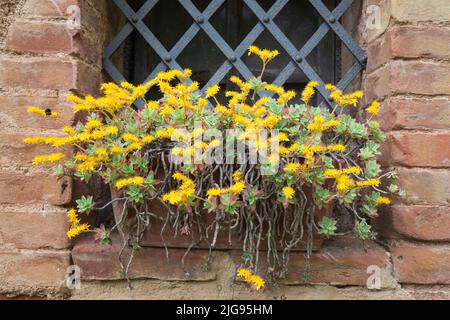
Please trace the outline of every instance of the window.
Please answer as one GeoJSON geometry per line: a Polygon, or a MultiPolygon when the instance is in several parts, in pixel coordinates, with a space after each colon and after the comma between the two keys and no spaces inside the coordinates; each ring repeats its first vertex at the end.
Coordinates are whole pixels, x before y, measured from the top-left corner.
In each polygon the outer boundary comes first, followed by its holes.
{"type": "MultiPolygon", "coordinates": [[[[127,20],[126,24],[105,50],[105,68],[115,82],[125,80],[135,83],[141,83],[168,68],[191,68],[193,72],[192,81],[198,81],[203,88],[217,82],[226,87],[231,85],[226,81],[230,75],[236,74],[246,79],[258,74],[259,66],[258,60],[247,56],[246,50],[252,43],[264,48],[277,49],[282,53],[270,66],[266,73],[266,81],[292,88],[301,89],[310,79],[318,80],[322,84],[329,82],[338,83],[338,87],[345,89],[364,67],[365,56],[362,50],[340,23],[340,19],[352,4],[353,0],[210,0],[113,0],[127,20]],[[354,61],[347,70],[342,70],[341,53],[344,49],[354,61]],[[118,65],[111,61],[122,61],[118,65]],[[116,55],[121,55],[122,59],[117,59],[116,55]]],[[[321,95],[320,100],[327,96],[322,85],[319,90],[321,95]]]]}

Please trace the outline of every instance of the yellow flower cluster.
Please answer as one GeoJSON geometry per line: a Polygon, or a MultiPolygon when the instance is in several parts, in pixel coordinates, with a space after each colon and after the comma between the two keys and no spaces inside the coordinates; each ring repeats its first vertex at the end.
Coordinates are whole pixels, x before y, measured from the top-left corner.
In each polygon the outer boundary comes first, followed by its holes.
{"type": "Polygon", "coordinates": [[[356,107],[357,106],[359,101],[364,95],[362,91],[356,91],[350,94],[345,94],[335,86],[331,84],[327,84],[326,83],[325,88],[330,91],[330,98],[339,106],[343,107],[352,106],[356,107]]]}
{"type": "Polygon", "coordinates": [[[176,190],[171,191],[163,195],[162,199],[164,202],[168,202],[173,205],[182,204],[187,204],[190,200],[195,194],[195,182],[180,172],[173,173],[172,179],[182,182],[181,186],[176,190]]]}
{"type": "Polygon", "coordinates": [[[345,192],[352,188],[356,186],[356,182],[348,176],[351,174],[359,175],[361,173],[361,169],[358,167],[350,167],[342,170],[333,169],[329,169],[324,172],[325,177],[329,178],[333,178],[336,179],[336,186],[337,190],[341,192],[345,192]]]}
{"type": "Polygon", "coordinates": [[[289,200],[293,198],[295,195],[295,190],[291,187],[288,186],[283,188],[283,194],[285,198],[289,200]]]}
{"type": "Polygon", "coordinates": [[[249,47],[248,52],[249,50],[249,55],[253,54],[258,56],[263,62],[265,64],[266,64],[273,59],[279,55],[279,51],[277,50],[269,51],[271,50],[264,49],[260,49],[256,46],[253,45],[249,47]]]}
{"type": "Polygon", "coordinates": [[[305,104],[308,104],[311,98],[315,93],[315,88],[320,84],[316,81],[310,81],[306,86],[303,91],[302,94],[302,99],[305,104]]]}
{"type": "Polygon", "coordinates": [[[88,232],[90,228],[88,224],[81,224],[81,223],[77,215],[77,211],[76,210],[72,208],[72,209],[68,210],[67,215],[70,225],[71,223],[71,227],[66,233],[68,238],[71,239],[77,236],[82,233],[88,232]]]}
{"type": "Polygon", "coordinates": [[[254,274],[249,270],[245,268],[239,268],[237,271],[237,276],[243,278],[243,279],[246,283],[253,284],[258,291],[265,287],[265,280],[259,276],[254,274]]]}
{"type": "Polygon", "coordinates": [[[328,121],[325,121],[324,117],[319,115],[319,116],[314,117],[314,122],[309,124],[307,127],[308,130],[314,133],[320,133],[326,131],[339,125],[339,121],[333,119],[328,121]]]}
{"type": "Polygon", "coordinates": [[[144,181],[144,178],[139,176],[136,176],[134,177],[123,179],[118,180],[115,184],[116,189],[120,190],[121,189],[128,186],[138,186],[143,185],[144,181]]]}
{"type": "Polygon", "coordinates": [[[64,159],[65,157],[65,155],[61,153],[52,153],[54,154],[46,155],[42,155],[34,157],[32,163],[36,165],[38,164],[47,163],[53,163],[58,162],[64,159]]]}
{"type": "Polygon", "coordinates": [[[371,105],[367,108],[366,109],[367,112],[373,115],[377,115],[379,112],[379,106],[380,106],[378,101],[373,101],[371,105]]]}
{"type": "Polygon", "coordinates": [[[380,180],[376,179],[372,179],[365,181],[361,181],[357,182],[357,186],[362,187],[369,187],[374,186],[378,187],[381,183],[380,180]]]}
{"type": "Polygon", "coordinates": [[[380,197],[376,200],[376,204],[379,204],[377,205],[382,204],[388,205],[392,202],[391,201],[389,198],[385,197],[380,197]]]}
{"type": "Polygon", "coordinates": [[[208,198],[219,196],[226,194],[230,194],[237,195],[246,189],[245,181],[242,180],[240,171],[235,171],[233,174],[233,185],[227,188],[213,188],[208,190],[207,193],[208,198]]]}

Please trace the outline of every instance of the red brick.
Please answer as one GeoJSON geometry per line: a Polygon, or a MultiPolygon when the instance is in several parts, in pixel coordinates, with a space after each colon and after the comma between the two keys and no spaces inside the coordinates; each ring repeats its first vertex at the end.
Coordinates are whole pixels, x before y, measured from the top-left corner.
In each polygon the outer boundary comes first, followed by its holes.
{"type": "Polygon", "coordinates": [[[6,96],[0,96],[0,131],[9,131],[9,132],[27,129],[25,130],[59,129],[66,125],[72,124],[74,120],[74,116],[72,104],[66,101],[65,97],[52,97],[30,96],[15,96],[10,95],[6,96]],[[44,109],[49,109],[53,111],[58,112],[59,116],[57,119],[51,119],[29,114],[27,111],[27,107],[31,105],[38,106],[44,109]]]}
{"type": "Polygon", "coordinates": [[[80,9],[81,29],[89,28],[90,31],[94,31],[103,36],[107,21],[102,17],[107,15],[101,16],[99,10],[104,10],[101,12],[107,12],[105,10],[107,3],[103,0],[27,0],[23,8],[23,12],[25,17],[67,18],[69,19],[73,16],[72,6],[76,6],[80,9]]]}
{"type": "Polygon", "coordinates": [[[411,167],[450,167],[450,148],[444,147],[450,145],[450,133],[448,132],[431,133],[423,132],[417,132],[395,131],[390,133],[386,142],[389,153],[384,155],[384,163],[395,165],[401,165],[411,167]]]}
{"type": "Polygon", "coordinates": [[[399,26],[391,29],[389,33],[391,37],[392,53],[394,57],[413,58],[425,57],[430,58],[444,59],[450,57],[450,49],[448,45],[450,42],[450,28],[446,27],[439,27],[427,26],[423,27],[409,26],[399,26]]]}
{"type": "Polygon", "coordinates": [[[101,65],[102,49],[103,47],[99,40],[87,36],[86,32],[82,32],[68,28],[66,23],[56,22],[41,22],[17,21],[10,27],[9,35],[6,44],[7,48],[21,52],[44,53],[64,53],[68,54],[73,53],[97,65],[101,65]]]}
{"type": "Polygon", "coordinates": [[[379,117],[380,122],[383,129],[388,131],[402,129],[445,129],[449,127],[450,119],[450,102],[448,98],[432,98],[434,99],[417,98],[395,97],[383,103],[379,117]]]}
{"type": "Polygon", "coordinates": [[[72,184],[70,179],[66,178],[58,179],[48,174],[40,174],[26,175],[18,173],[0,172],[0,190],[3,190],[0,194],[0,203],[5,204],[15,204],[19,203],[23,204],[37,202],[47,202],[52,205],[65,205],[71,201],[71,196],[72,184]]]}
{"type": "MultiPolygon", "coordinates": [[[[131,278],[149,278],[163,280],[190,280],[203,281],[214,280],[217,274],[211,270],[205,270],[204,265],[208,255],[208,250],[194,250],[190,252],[186,259],[184,269],[181,262],[186,249],[170,249],[169,254],[169,260],[166,259],[166,254],[164,248],[146,248],[137,253],[133,261],[129,274],[131,278]]],[[[111,246],[96,244],[91,236],[87,235],[84,237],[80,237],[72,251],[72,258],[75,264],[80,267],[83,279],[110,280],[123,279],[123,274],[118,259],[118,255],[122,245],[122,241],[115,234],[113,238],[113,245],[111,246]]],[[[126,260],[129,255],[129,250],[125,250],[123,257],[126,260]]]]}
{"type": "Polygon", "coordinates": [[[6,44],[7,48],[18,51],[26,52],[45,53],[51,53],[60,52],[69,53],[73,51],[72,34],[66,26],[66,24],[51,22],[36,22],[16,21],[10,28],[6,44]]]}
{"type": "Polygon", "coordinates": [[[62,287],[65,283],[65,276],[67,268],[70,264],[70,252],[66,251],[39,251],[0,249],[0,282],[0,290],[4,291],[29,291],[31,292],[46,289],[51,289],[56,290],[62,287]]]}
{"type": "Polygon", "coordinates": [[[46,248],[63,249],[68,247],[70,243],[65,233],[68,229],[68,224],[65,211],[61,212],[0,212],[0,243],[3,245],[12,245],[17,248],[22,249],[35,249],[46,248]]]}
{"type": "Polygon", "coordinates": [[[0,61],[0,85],[5,88],[10,87],[17,87],[33,89],[68,90],[76,88],[76,66],[74,62],[68,60],[64,60],[56,58],[29,58],[25,59],[13,58],[2,58],[0,61]]]}
{"type": "MultiPolygon", "coordinates": [[[[313,254],[310,261],[311,267],[308,277],[308,284],[315,284],[348,285],[366,286],[367,280],[369,276],[367,272],[368,267],[374,265],[383,270],[382,283],[382,287],[390,286],[390,279],[386,278],[390,271],[389,256],[385,250],[373,242],[366,242],[365,247],[361,240],[350,234],[349,236],[337,237],[323,244],[323,248],[318,252],[313,254]]],[[[288,277],[283,282],[287,284],[301,284],[305,261],[304,254],[295,252],[291,254],[288,277]]]]}
{"type": "Polygon", "coordinates": [[[94,94],[98,91],[100,83],[101,73],[100,69],[94,69],[81,61],[73,61],[62,58],[27,58],[23,59],[17,58],[2,58],[0,61],[0,85],[6,88],[38,89],[61,90],[75,90],[80,93],[89,93],[94,94]]]}
{"type": "Polygon", "coordinates": [[[406,199],[403,201],[408,204],[421,204],[442,205],[447,206],[450,202],[450,189],[449,185],[450,177],[450,171],[445,169],[421,169],[417,168],[413,169],[403,168],[395,168],[399,176],[399,186],[406,191],[406,199]]]}
{"type": "Polygon", "coordinates": [[[390,71],[390,67],[391,66],[387,65],[367,75],[363,83],[364,87],[365,97],[367,104],[371,103],[374,100],[383,100],[390,92],[390,86],[391,80],[390,71]]]}
{"type": "Polygon", "coordinates": [[[367,56],[367,71],[370,72],[378,68],[382,65],[388,62],[392,57],[390,42],[390,37],[385,35],[370,44],[367,48],[366,52],[367,56]]]}
{"type": "Polygon", "coordinates": [[[446,59],[450,57],[450,51],[448,44],[450,41],[450,28],[446,27],[435,27],[431,26],[421,27],[420,26],[394,26],[382,37],[369,45],[367,49],[368,63],[368,71],[373,70],[391,60],[401,58],[425,58],[446,59]]]}
{"type": "Polygon", "coordinates": [[[25,14],[30,15],[52,17],[60,17],[65,16],[67,10],[69,6],[74,5],[78,5],[79,1],[77,0],[27,0],[24,5],[23,10],[25,14]]]}
{"type": "Polygon", "coordinates": [[[448,267],[450,264],[450,247],[445,245],[417,245],[405,243],[400,243],[393,247],[392,251],[394,267],[397,279],[400,283],[409,284],[450,284],[450,270],[448,267]]]}
{"type": "Polygon", "coordinates": [[[450,208],[447,206],[406,206],[396,205],[382,211],[379,218],[375,221],[377,232],[384,237],[390,239],[399,239],[404,238],[422,241],[450,241],[450,208]]]}
{"type": "Polygon", "coordinates": [[[429,95],[429,96],[450,94],[448,83],[450,83],[450,63],[446,62],[412,61],[391,61],[386,65],[368,75],[366,78],[364,86],[365,88],[367,101],[377,100],[381,100],[390,95],[395,94],[408,94],[429,95]]]}

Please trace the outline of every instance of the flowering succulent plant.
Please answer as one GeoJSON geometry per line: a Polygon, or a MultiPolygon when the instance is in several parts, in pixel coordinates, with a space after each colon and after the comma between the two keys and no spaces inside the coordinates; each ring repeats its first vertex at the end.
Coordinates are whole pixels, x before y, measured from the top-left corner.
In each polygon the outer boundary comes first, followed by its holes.
{"type": "MultiPolygon", "coordinates": [[[[125,216],[134,217],[135,225],[125,237],[136,249],[146,228],[158,215],[149,209],[149,202],[159,202],[166,210],[165,222],[185,234],[194,230],[200,234],[199,239],[214,247],[219,233],[225,229],[234,230],[243,242],[244,260],[238,274],[259,289],[266,283],[256,275],[261,243],[268,245],[267,262],[272,275],[281,276],[287,271],[289,251],[303,241],[310,256],[314,230],[328,237],[339,234],[336,218],[327,215],[317,222],[316,211],[328,206],[349,214],[355,220],[354,231],[362,240],[375,237],[368,222],[377,215],[379,206],[391,203],[386,193],[401,193],[394,183],[385,190],[381,188],[382,180],[396,179],[395,172],[383,173],[376,159],[385,136],[378,122],[371,119],[379,112],[379,104],[375,101],[365,109],[358,108],[363,94],[360,90],[347,95],[332,84],[325,85],[335,106],[332,110],[312,106],[312,99],[319,84],[315,80],[308,83],[299,98],[296,92],[264,81],[264,72],[268,63],[277,56],[278,52],[250,46],[249,52],[262,60],[262,73],[247,82],[234,75],[230,80],[237,90],[224,92],[225,99],[219,98],[221,87],[215,85],[201,92],[198,83],[190,81],[191,69],[160,72],[155,78],[141,85],[106,83],[102,85],[103,94],[100,98],[69,96],[68,100],[74,103],[74,113],[86,112],[86,120],[63,128],[60,136],[26,138],[23,143],[51,145],[57,149],[67,145],[75,148],[73,156],[59,153],[36,156],[32,163],[56,163],[54,174],[59,177],[68,176],[87,182],[96,174],[120,194],[120,199],[123,203],[122,217],[111,230],[95,229],[96,238],[110,244],[109,233],[121,227],[125,216]],[[220,152],[231,140],[243,145],[240,155],[234,148],[224,154],[220,152]],[[152,88],[158,88],[160,99],[148,100],[146,94],[152,88]],[[369,117],[359,121],[352,116],[353,110],[365,111],[369,117]],[[214,216],[210,225],[203,225],[202,215],[214,216]],[[144,102],[145,108],[134,108],[136,101],[144,102]],[[245,160],[255,157],[259,160],[252,163],[245,160]]],[[[91,197],[84,196],[76,201],[78,207],[67,211],[72,228],[67,232],[69,239],[92,229],[80,220],[79,214],[87,214],[97,209],[91,197]]],[[[29,112],[54,119],[58,114],[30,106],[29,112]]]]}

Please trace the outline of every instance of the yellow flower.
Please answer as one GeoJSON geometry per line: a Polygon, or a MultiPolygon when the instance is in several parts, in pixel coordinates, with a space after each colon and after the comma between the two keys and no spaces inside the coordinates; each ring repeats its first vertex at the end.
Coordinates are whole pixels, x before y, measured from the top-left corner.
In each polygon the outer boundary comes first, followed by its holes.
{"type": "Polygon", "coordinates": [[[368,187],[375,186],[379,186],[381,182],[377,179],[370,179],[372,180],[362,181],[357,182],[357,186],[362,187],[368,187]]]}
{"type": "Polygon", "coordinates": [[[129,152],[142,149],[143,146],[142,145],[140,142],[134,142],[130,144],[125,150],[125,152],[129,152]]]}
{"type": "Polygon", "coordinates": [[[391,201],[389,198],[385,197],[380,197],[376,200],[376,204],[383,204],[388,205],[392,202],[391,201]]]}
{"type": "Polygon", "coordinates": [[[265,280],[260,277],[256,275],[252,275],[249,279],[248,281],[251,283],[253,283],[256,289],[256,290],[260,291],[259,290],[265,287],[265,280]]]}
{"type": "Polygon", "coordinates": [[[222,189],[212,188],[207,191],[207,194],[208,198],[214,197],[223,194],[223,190],[222,189]]]}
{"type": "Polygon", "coordinates": [[[249,279],[252,275],[252,274],[248,269],[244,268],[239,268],[236,273],[238,277],[241,277],[245,279],[249,279]]]}
{"type": "Polygon", "coordinates": [[[87,224],[80,224],[82,225],[78,225],[72,228],[68,231],[67,232],[67,236],[70,240],[71,239],[77,236],[82,233],[88,232],[89,230],[89,225],[87,224]]]}
{"type": "Polygon", "coordinates": [[[190,201],[191,197],[195,195],[195,183],[189,178],[181,172],[177,172],[172,175],[172,179],[183,182],[181,186],[180,186],[178,190],[173,190],[163,195],[162,199],[164,202],[168,202],[173,205],[187,203],[190,201]]]}
{"type": "Polygon", "coordinates": [[[73,208],[72,207],[69,211],[68,209],[67,216],[72,226],[76,226],[80,224],[80,221],[77,215],[77,211],[73,208]]]}
{"type": "Polygon", "coordinates": [[[288,186],[283,188],[283,193],[286,199],[292,199],[295,195],[295,190],[291,187],[288,186]]]}
{"type": "Polygon", "coordinates": [[[244,189],[245,191],[245,183],[242,181],[240,181],[236,183],[229,188],[229,192],[230,192],[235,195],[236,195],[240,194],[244,189]]]}
{"type": "Polygon", "coordinates": [[[327,150],[330,152],[340,152],[342,153],[346,151],[346,147],[344,145],[340,144],[335,144],[337,145],[331,145],[327,146],[327,150]]]}
{"type": "Polygon", "coordinates": [[[326,169],[324,173],[325,177],[329,178],[333,178],[335,179],[339,177],[342,173],[342,172],[336,169],[328,169],[327,171],[326,169]]]}
{"type": "Polygon", "coordinates": [[[298,163],[289,163],[284,167],[284,171],[290,173],[296,172],[297,170],[301,169],[302,165],[298,163]]]}
{"type": "Polygon", "coordinates": [[[371,114],[373,115],[377,115],[379,112],[379,106],[380,106],[378,101],[373,101],[373,103],[369,106],[371,107],[366,108],[366,111],[371,114]]]}
{"type": "Polygon", "coordinates": [[[156,135],[158,138],[165,139],[171,139],[171,137],[172,135],[175,130],[173,127],[169,127],[164,130],[157,130],[156,135]]]}
{"type": "Polygon", "coordinates": [[[42,137],[32,137],[30,138],[24,138],[23,141],[24,144],[30,145],[45,144],[46,142],[46,138],[42,137]]]}
{"type": "Polygon", "coordinates": [[[103,159],[107,158],[108,157],[108,153],[107,153],[106,149],[102,148],[98,148],[95,153],[96,153],[96,155],[103,159]]]}
{"type": "Polygon", "coordinates": [[[248,48],[249,53],[247,54],[249,55],[254,54],[258,56],[263,62],[265,64],[279,55],[279,51],[277,50],[269,51],[271,50],[264,49],[262,50],[257,47],[253,45],[248,48]]]}
{"type": "Polygon", "coordinates": [[[273,115],[264,119],[263,125],[265,128],[272,129],[282,118],[281,116],[277,116],[273,115]]]}
{"type": "Polygon", "coordinates": [[[88,121],[85,126],[85,130],[88,132],[92,131],[93,129],[100,128],[103,126],[103,123],[100,121],[96,119],[92,119],[88,121]]]}
{"type": "Polygon", "coordinates": [[[337,185],[336,186],[338,191],[347,191],[355,185],[355,181],[348,177],[350,176],[344,174],[344,175],[339,176],[336,181],[337,181],[337,185]]]}
{"type": "Polygon", "coordinates": [[[308,130],[314,133],[319,133],[330,129],[337,126],[341,123],[338,121],[333,119],[326,122],[325,121],[324,117],[319,115],[314,118],[314,122],[309,124],[307,127],[308,130]]]}
{"type": "Polygon", "coordinates": [[[213,96],[217,95],[220,89],[219,85],[215,84],[217,85],[215,85],[211,87],[206,90],[206,98],[215,97],[213,96]]]}
{"type": "Polygon", "coordinates": [[[52,153],[54,154],[38,156],[34,157],[33,161],[31,162],[34,164],[51,163],[58,162],[65,158],[65,155],[61,153],[52,153]]]}
{"type": "Polygon", "coordinates": [[[134,135],[129,133],[125,133],[122,135],[122,139],[125,141],[130,142],[130,141],[134,142],[138,142],[140,140],[134,135]]]}
{"type": "Polygon", "coordinates": [[[76,170],[82,173],[90,171],[94,171],[98,163],[96,158],[90,158],[88,159],[82,163],[77,165],[76,168],[76,170]]]}
{"type": "Polygon", "coordinates": [[[223,115],[228,116],[232,115],[232,111],[226,107],[221,105],[217,105],[215,109],[215,111],[223,115]]]}
{"type": "Polygon", "coordinates": [[[139,176],[134,176],[136,177],[122,179],[118,180],[115,185],[116,189],[120,190],[121,189],[124,187],[130,186],[131,185],[138,186],[143,184],[144,182],[144,178],[139,176]]]}
{"type": "Polygon", "coordinates": [[[149,101],[147,104],[147,109],[150,110],[158,110],[159,108],[159,104],[157,102],[153,101],[149,101]]]}
{"type": "Polygon", "coordinates": [[[242,175],[240,171],[238,170],[234,172],[233,175],[233,180],[234,182],[238,182],[241,181],[241,175],[242,175]]]}
{"type": "Polygon", "coordinates": [[[342,170],[343,174],[352,174],[359,175],[361,172],[361,168],[359,167],[353,166],[355,167],[350,167],[342,170]]]}
{"type": "Polygon", "coordinates": [[[110,148],[110,152],[117,154],[120,154],[125,153],[125,150],[122,148],[118,146],[111,146],[110,148]]]}
{"type": "Polygon", "coordinates": [[[71,127],[70,126],[66,126],[61,130],[70,136],[74,136],[76,134],[75,130],[71,127]]]}
{"type": "Polygon", "coordinates": [[[144,136],[141,140],[141,143],[146,144],[151,143],[154,139],[154,137],[150,135],[148,135],[144,136]]]}
{"type": "Polygon", "coordinates": [[[315,93],[315,89],[318,85],[319,83],[316,81],[310,81],[306,86],[303,91],[302,94],[302,99],[305,104],[308,104],[311,98],[314,94],[315,93]]]}
{"type": "Polygon", "coordinates": [[[364,95],[362,91],[356,91],[350,94],[345,95],[345,94],[335,86],[330,84],[326,84],[325,88],[330,91],[330,98],[338,105],[342,107],[352,106],[356,107],[358,104],[358,100],[362,98],[364,95]]]}
{"type": "Polygon", "coordinates": [[[284,88],[282,87],[271,84],[266,84],[264,89],[268,91],[271,91],[275,93],[280,96],[282,96],[285,92],[284,88]]]}
{"type": "Polygon", "coordinates": [[[108,135],[117,135],[119,131],[120,130],[116,127],[114,126],[110,126],[106,128],[105,131],[108,135]]]}
{"type": "Polygon", "coordinates": [[[257,275],[252,274],[252,272],[245,268],[239,268],[237,271],[237,276],[243,278],[246,283],[252,284],[255,286],[256,290],[259,290],[265,287],[265,280],[260,277],[257,275]]]}

